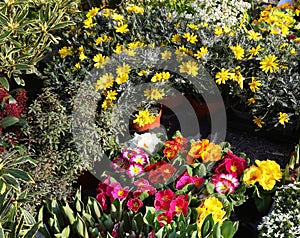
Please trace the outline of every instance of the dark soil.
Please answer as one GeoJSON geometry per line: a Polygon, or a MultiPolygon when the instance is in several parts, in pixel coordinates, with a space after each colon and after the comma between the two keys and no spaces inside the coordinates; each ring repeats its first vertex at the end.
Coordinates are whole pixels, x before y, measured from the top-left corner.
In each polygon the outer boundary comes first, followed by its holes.
{"type": "Polygon", "coordinates": [[[283,167],[288,163],[290,155],[293,150],[295,146],[299,141],[300,135],[295,131],[284,134],[280,131],[273,130],[267,131],[255,131],[256,127],[252,121],[239,118],[234,115],[232,111],[227,111],[227,130],[226,139],[232,146],[233,152],[242,152],[246,153],[249,158],[253,161],[258,160],[274,160],[278,163],[283,167]]]}

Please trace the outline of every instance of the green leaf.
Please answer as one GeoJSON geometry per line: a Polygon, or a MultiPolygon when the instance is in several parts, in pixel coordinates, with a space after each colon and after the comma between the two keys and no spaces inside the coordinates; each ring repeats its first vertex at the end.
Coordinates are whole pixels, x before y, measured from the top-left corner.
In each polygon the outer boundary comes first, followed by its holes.
{"type": "Polygon", "coordinates": [[[6,184],[5,183],[1,178],[0,183],[0,195],[3,195],[4,194],[6,190],[6,184]]]}
{"type": "Polygon", "coordinates": [[[70,233],[70,227],[68,226],[64,228],[62,232],[62,237],[67,237],[65,238],[69,237],[70,233]]]}
{"type": "Polygon", "coordinates": [[[24,238],[30,238],[35,237],[36,234],[39,228],[40,224],[38,223],[35,224],[35,225],[31,227],[29,231],[25,234],[24,238]]]}
{"type": "Polygon", "coordinates": [[[0,222],[0,238],[5,238],[4,231],[0,222]]]}
{"type": "Polygon", "coordinates": [[[26,172],[22,170],[18,169],[12,169],[8,168],[3,170],[3,174],[10,174],[10,175],[23,181],[32,182],[34,182],[33,178],[26,172]]]}
{"type": "Polygon", "coordinates": [[[66,22],[59,23],[56,25],[52,27],[51,26],[51,30],[56,30],[67,27],[75,24],[71,21],[64,21],[66,22]]]}
{"type": "Polygon", "coordinates": [[[87,228],[84,222],[81,217],[80,218],[78,214],[77,214],[75,222],[74,221],[73,227],[78,235],[83,238],[88,238],[88,233],[87,228]]]}
{"type": "Polygon", "coordinates": [[[10,86],[8,80],[4,77],[0,77],[0,83],[4,88],[5,90],[9,91],[10,86]]]}
{"type": "Polygon", "coordinates": [[[219,222],[217,222],[214,227],[213,230],[213,237],[216,238],[221,238],[221,230],[219,222]]]}
{"type": "Polygon", "coordinates": [[[4,26],[8,26],[9,24],[9,20],[4,14],[0,13],[0,23],[4,26]]]}
{"type": "Polygon", "coordinates": [[[134,217],[134,219],[136,222],[138,230],[141,231],[143,227],[144,222],[143,221],[143,217],[142,213],[137,213],[134,217]]]}
{"type": "Polygon", "coordinates": [[[29,12],[29,10],[27,6],[23,8],[21,12],[17,18],[17,23],[19,23],[23,20],[25,19],[29,12]]]}
{"type": "Polygon", "coordinates": [[[147,205],[146,210],[146,212],[144,216],[144,220],[143,218],[145,224],[151,226],[155,225],[154,224],[155,214],[155,208],[153,207],[148,207],[147,205]]]}
{"type": "Polygon", "coordinates": [[[2,128],[6,128],[15,124],[19,122],[19,119],[15,117],[11,116],[7,117],[2,118],[1,122],[1,126],[2,128]]]}
{"type": "Polygon", "coordinates": [[[261,197],[263,198],[255,197],[254,199],[257,210],[261,213],[263,213],[269,210],[271,206],[273,200],[272,199],[272,195],[270,194],[265,194],[261,197]]]}
{"type": "Polygon", "coordinates": [[[34,217],[26,210],[22,208],[20,208],[23,215],[24,216],[25,224],[32,225],[34,225],[36,222],[34,217]]]}
{"type": "Polygon", "coordinates": [[[68,204],[67,202],[65,206],[63,206],[63,209],[62,209],[64,213],[66,218],[67,218],[68,222],[68,224],[72,225],[75,222],[75,218],[73,210],[72,210],[68,204]]]}
{"type": "Polygon", "coordinates": [[[26,70],[24,71],[31,70],[32,69],[32,65],[24,64],[16,64],[14,65],[17,71],[18,70],[26,70]]]}
{"type": "Polygon", "coordinates": [[[206,185],[207,192],[210,194],[213,194],[214,192],[214,184],[210,182],[209,181],[206,185]]]}
{"type": "Polygon", "coordinates": [[[213,228],[214,224],[213,217],[212,219],[212,214],[210,214],[206,216],[203,222],[201,229],[201,237],[204,238],[208,236],[211,232],[213,228]]]}
{"type": "Polygon", "coordinates": [[[20,185],[18,181],[15,178],[8,174],[4,174],[3,173],[2,178],[5,180],[6,184],[12,187],[16,190],[19,190],[20,189],[20,185]]]}
{"type": "Polygon", "coordinates": [[[235,227],[234,227],[232,222],[230,221],[225,221],[222,225],[221,229],[221,233],[224,238],[232,238],[234,235],[236,231],[235,227]]]}

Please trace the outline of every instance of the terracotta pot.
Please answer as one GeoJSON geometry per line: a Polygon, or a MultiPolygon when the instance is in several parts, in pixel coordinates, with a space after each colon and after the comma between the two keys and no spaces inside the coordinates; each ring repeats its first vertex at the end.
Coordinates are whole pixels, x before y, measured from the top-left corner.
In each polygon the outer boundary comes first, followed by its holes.
{"type": "MultiPolygon", "coordinates": [[[[185,105],[185,103],[190,103],[194,110],[196,115],[199,120],[202,119],[207,116],[211,113],[215,113],[216,112],[221,108],[223,104],[222,103],[224,102],[209,102],[208,104],[204,102],[201,102],[189,96],[184,96],[180,94],[181,95],[176,95],[173,97],[168,97],[162,100],[162,104],[166,103],[166,104],[171,106],[171,109],[177,107],[184,107],[185,105]]],[[[184,110],[184,108],[183,108],[183,112],[184,110]]]]}
{"type": "Polygon", "coordinates": [[[162,114],[162,110],[161,108],[153,123],[147,124],[141,127],[137,124],[133,123],[132,126],[134,130],[138,132],[142,132],[152,129],[160,127],[160,122],[162,114]]]}

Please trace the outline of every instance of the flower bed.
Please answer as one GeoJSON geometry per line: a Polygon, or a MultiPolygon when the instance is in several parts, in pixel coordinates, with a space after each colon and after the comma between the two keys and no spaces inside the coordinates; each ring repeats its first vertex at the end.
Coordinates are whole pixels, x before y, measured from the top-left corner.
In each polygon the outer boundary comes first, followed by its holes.
{"type": "Polygon", "coordinates": [[[77,11],[76,3],[67,1],[56,3],[24,3],[24,10],[19,6],[17,1],[5,1],[0,4],[1,45],[0,94],[1,107],[0,112],[1,126],[0,199],[8,202],[1,204],[0,234],[9,235],[16,230],[16,238],[24,234],[30,238],[39,230],[48,237],[233,237],[238,232],[238,208],[249,202],[250,195],[258,212],[262,214],[268,210],[277,188],[285,182],[299,181],[299,150],[292,159],[284,174],[278,163],[272,160],[251,160],[243,153],[234,153],[228,143],[222,142],[226,128],[226,115],[223,109],[222,96],[226,107],[237,106],[248,112],[258,129],[290,126],[299,120],[299,15],[300,9],[288,6],[279,7],[252,5],[242,1],[228,2],[224,0],[222,5],[210,2],[184,0],[178,4],[171,0],[165,0],[167,8],[162,7],[161,1],[139,6],[125,3],[119,4],[116,9],[95,7],[84,13],[77,11]],[[82,201],[80,191],[75,194],[74,184],[81,172],[97,170],[96,176],[100,179],[95,196],[82,201]],[[39,95],[27,102],[26,92],[22,90],[13,91],[17,84],[21,86],[28,82],[22,74],[36,73],[45,80],[39,95]],[[45,63],[37,65],[48,51],[50,43],[59,41],[58,52],[45,63]],[[158,128],[136,135],[134,124],[145,128],[153,122],[158,128]],[[177,96],[185,102],[177,108],[174,101],[177,96]],[[199,124],[206,128],[204,132],[191,126],[199,124]],[[231,12],[227,11],[221,17],[220,11],[230,6],[231,12]],[[160,116],[165,123],[158,127],[158,120],[160,116]],[[10,9],[17,14],[8,18],[5,14],[11,14],[10,9]],[[213,131],[215,121],[219,126],[217,132],[213,131]],[[39,223],[32,217],[38,213],[39,223]],[[205,12],[210,17],[204,18],[200,16],[205,12]],[[182,129],[173,136],[174,129],[182,129]],[[185,120],[194,116],[195,120],[185,120]]]}

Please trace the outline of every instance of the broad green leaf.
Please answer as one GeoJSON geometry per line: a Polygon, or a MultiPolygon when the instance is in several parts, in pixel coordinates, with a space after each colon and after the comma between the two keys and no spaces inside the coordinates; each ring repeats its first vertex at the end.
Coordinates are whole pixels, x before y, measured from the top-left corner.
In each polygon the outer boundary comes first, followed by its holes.
{"type": "Polygon", "coordinates": [[[5,179],[6,185],[8,185],[12,187],[16,190],[19,191],[20,187],[20,184],[19,183],[15,178],[8,174],[3,174],[2,177],[4,181],[5,179]]]}
{"type": "Polygon", "coordinates": [[[22,170],[18,169],[14,169],[8,168],[6,169],[4,169],[3,172],[5,174],[9,174],[16,178],[17,178],[24,181],[30,182],[34,182],[33,178],[26,172],[22,170]]]}
{"type": "Polygon", "coordinates": [[[36,234],[39,228],[40,224],[38,223],[37,223],[31,227],[29,231],[25,234],[24,238],[30,238],[35,237],[36,234]]]}
{"type": "Polygon", "coordinates": [[[82,218],[77,215],[76,219],[73,225],[73,227],[78,235],[81,237],[86,238],[88,238],[88,233],[87,228],[83,220],[82,219],[82,218]]]}
{"type": "Polygon", "coordinates": [[[4,90],[5,88],[8,92],[10,87],[8,80],[4,77],[0,77],[0,83],[4,88],[4,90]]]}
{"type": "Polygon", "coordinates": [[[216,238],[221,238],[221,230],[219,222],[217,222],[214,227],[213,230],[213,237],[216,238]]]}
{"type": "Polygon", "coordinates": [[[233,227],[233,223],[230,221],[225,221],[222,225],[221,229],[221,233],[224,238],[232,238],[234,235],[236,231],[234,225],[233,227]]]}
{"type": "Polygon", "coordinates": [[[24,217],[25,223],[29,225],[34,225],[36,222],[34,217],[26,210],[22,208],[20,208],[22,213],[24,217]]]}
{"type": "Polygon", "coordinates": [[[64,228],[62,232],[62,237],[66,237],[65,238],[69,237],[70,233],[70,227],[68,226],[64,228]]]}
{"type": "Polygon", "coordinates": [[[210,214],[206,216],[203,222],[201,229],[201,237],[205,238],[206,237],[209,235],[213,228],[214,224],[213,217],[212,219],[212,214],[210,214]]]}
{"type": "Polygon", "coordinates": [[[145,224],[151,226],[153,226],[155,217],[155,208],[153,207],[148,207],[147,205],[146,210],[146,212],[144,216],[144,220],[143,218],[145,224]]]}
{"type": "Polygon", "coordinates": [[[66,205],[62,207],[62,211],[63,211],[68,221],[68,224],[73,224],[75,222],[75,218],[73,210],[72,210],[68,204],[67,202],[66,205]]]}
{"type": "Polygon", "coordinates": [[[19,122],[19,119],[15,117],[11,116],[7,117],[2,118],[1,122],[1,126],[2,128],[6,128],[15,124],[19,122]]]}

